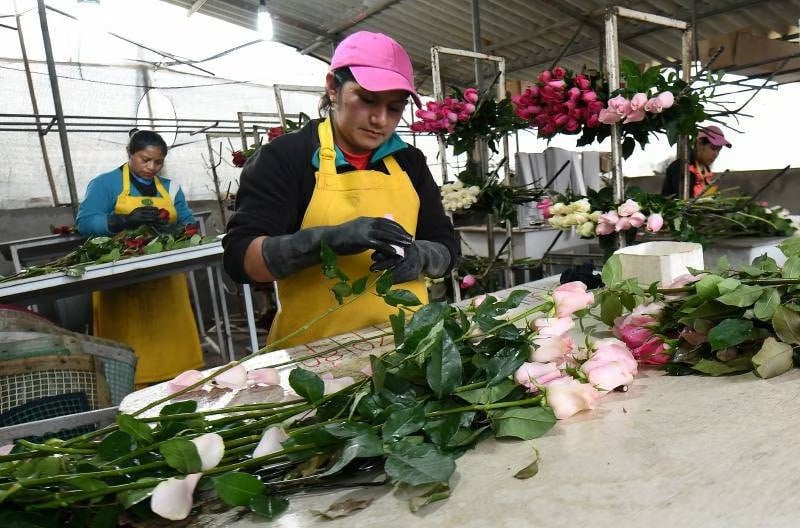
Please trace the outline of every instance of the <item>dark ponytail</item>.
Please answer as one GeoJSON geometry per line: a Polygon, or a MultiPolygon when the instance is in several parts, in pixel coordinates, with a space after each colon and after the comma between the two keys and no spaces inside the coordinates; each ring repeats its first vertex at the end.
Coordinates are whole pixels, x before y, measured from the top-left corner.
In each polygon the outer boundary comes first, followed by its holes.
{"type": "MultiPolygon", "coordinates": [[[[341,88],[346,82],[351,81],[356,82],[354,77],[349,67],[343,67],[333,71],[334,84],[337,94],[341,88]]],[[[333,103],[327,91],[320,99],[319,108],[318,108],[320,117],[323,117],[329,114],[333,106],[333,103]]]]}
{"type": "Polygon", "coordinates": [[[164,156],[166,156],[168,151],[167,145],[163,138],[157,133],[153,131],[145,130],[132,129],[128,145],[129,156],[146,148],[153,146],[159,148],[164,156]]]}

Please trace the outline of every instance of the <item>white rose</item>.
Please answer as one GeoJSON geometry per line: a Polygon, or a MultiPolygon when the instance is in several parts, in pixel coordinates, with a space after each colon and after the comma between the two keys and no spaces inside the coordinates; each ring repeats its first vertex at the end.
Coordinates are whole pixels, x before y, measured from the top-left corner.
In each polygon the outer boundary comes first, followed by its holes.
{"type": "Polygon", "coordinates": [[[594,222],[588,221],[580,225],[577,230],[579,236],[586,238],[591,238],[594,236],[596,227],[594,222]]]}

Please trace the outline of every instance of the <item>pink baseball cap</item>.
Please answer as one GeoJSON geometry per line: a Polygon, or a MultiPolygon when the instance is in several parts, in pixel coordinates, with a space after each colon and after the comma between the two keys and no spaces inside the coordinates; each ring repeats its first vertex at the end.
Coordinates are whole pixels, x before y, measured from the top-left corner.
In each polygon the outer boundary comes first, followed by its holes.
{"type": "Polygon", "coordinates": [[[403,90],[409,92],[418,107],[421,107],[421,101],[414,87],[414,76],[411,61],[407,53],[402,46],[389,36],[383,34],[364,31],[360,31],[350,35],[340,42],[334,52],[330,65],[332,70],[344,67],[349,67],[355,79],[364,89],[376,92],[392,90],[403,90]]]}
{"type": "Polygon", "coordinates": [[[732,145],[725,137],[721,129],[714,125],[710,125],[701,128],[698,134],[698,138],[705,138],[712,144],[719,147],[723,146],[732,147],[732,145]]]}

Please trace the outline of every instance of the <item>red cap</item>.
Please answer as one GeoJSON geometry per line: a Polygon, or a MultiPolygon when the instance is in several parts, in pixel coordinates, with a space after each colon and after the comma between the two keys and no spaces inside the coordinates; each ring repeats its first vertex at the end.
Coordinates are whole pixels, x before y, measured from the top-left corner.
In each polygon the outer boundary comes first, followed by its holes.
{"type": "Polygon", "coordinates": [[[418,107],[422,105],[414,87],[414,76],[411,61],[407,53],[400,44],[393,39],[383,34],[364,31],[360,31],[350,35],[340,42],[334,52],[331,62],[331,69],[335,70],[343,67],[349,67],[355,79],[364,89],[375,92],[394,90],[403,90],[409,92],[418,107]]]}

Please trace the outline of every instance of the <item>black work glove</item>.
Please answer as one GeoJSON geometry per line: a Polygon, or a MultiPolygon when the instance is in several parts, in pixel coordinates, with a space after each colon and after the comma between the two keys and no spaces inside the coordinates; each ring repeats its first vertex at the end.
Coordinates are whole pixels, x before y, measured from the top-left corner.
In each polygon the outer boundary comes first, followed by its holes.
{"type": "Polygon", "coordinates": [[[161,222],[159,215],[159,209],[153,206],[145,206],[134,209],[126,215],[112,213],[108,218],[108,227],[110,232],[115,233],[125,229],[129,229],[138,227],[142,225],[156,224],[161,222]]]}
{"type": "Polygon", "coordinates": [[[406,254],[402,257],[396,254],[388,254],[377,250],[372,256],[373,263],[370,268],[371,271],[380,271],[391,268],[393,272],[393,282],[397,284],[417,279],[423,273],[432,278],[437,278],[443,276],[450,266],[451,256],[447,248],[441,243],[423,240],[417,240],[404,250],[406,254]]]}
{"type": "Polygon", "coordinates": [[[337,226],[328,226],[303,229],[293,234],[266,238],[262,245],[262,254],[269,270],[275,278],[280,279],[298,271],[321,262],[320,250],[323,239],[337,255],[352,255],[371,249],[390,255],[396,254],[392,246],[407,247],[412,243],[412,236],[408,233],[395,221],[384,218],[361,217],[337,226]]]}

